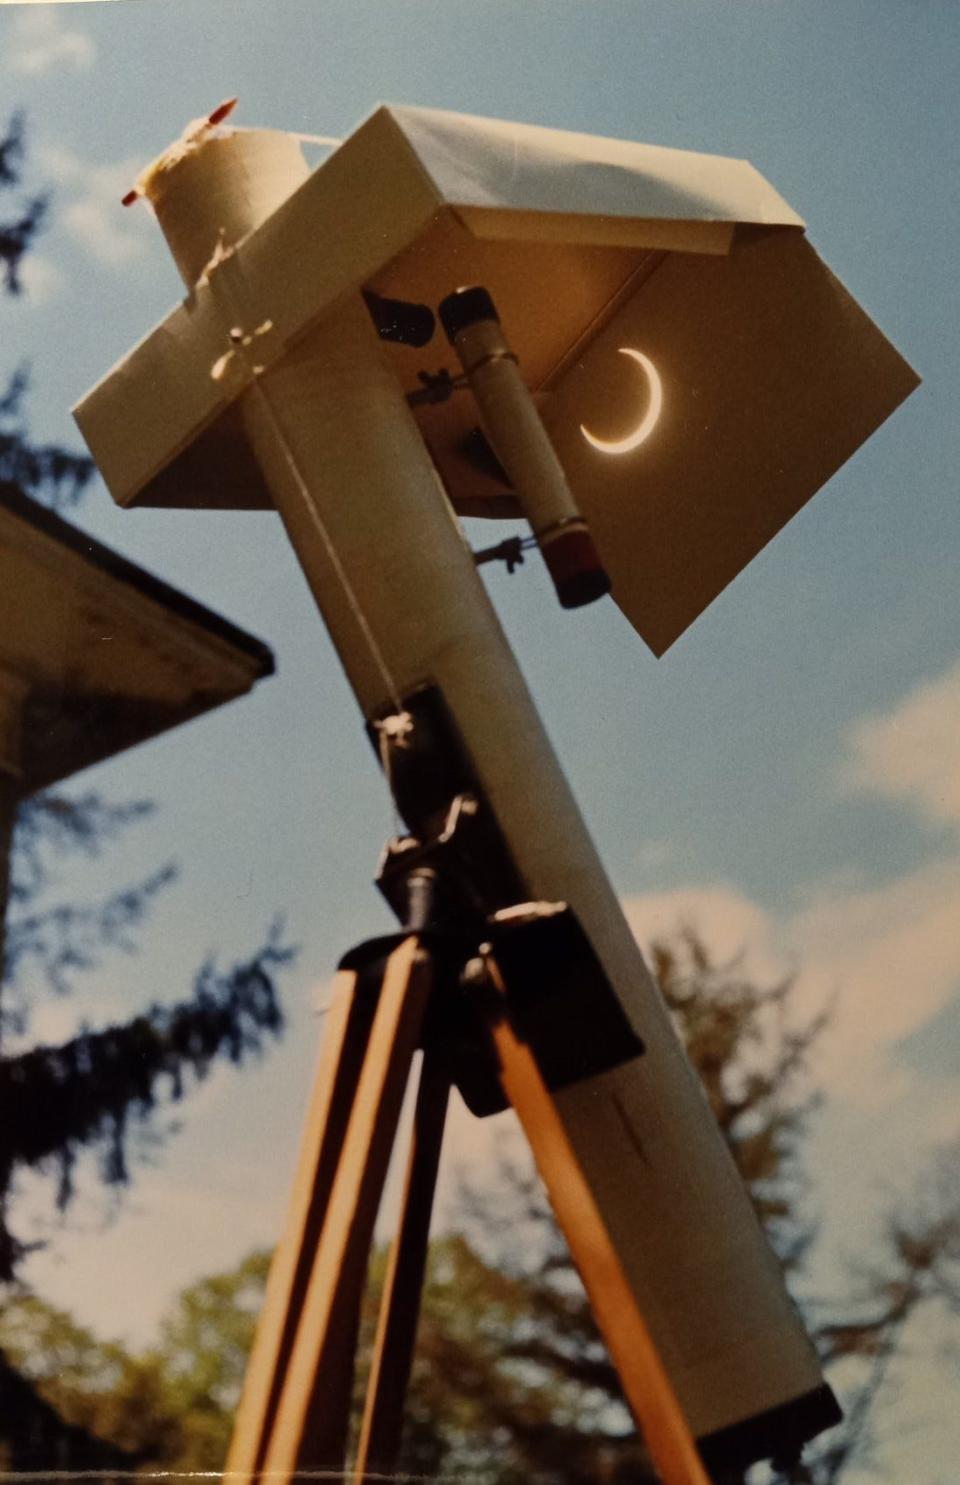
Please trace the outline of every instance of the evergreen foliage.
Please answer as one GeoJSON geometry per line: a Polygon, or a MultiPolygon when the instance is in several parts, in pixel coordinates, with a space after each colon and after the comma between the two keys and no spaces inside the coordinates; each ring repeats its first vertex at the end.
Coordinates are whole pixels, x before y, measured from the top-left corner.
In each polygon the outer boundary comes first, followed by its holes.
{"type": "MultiPolygon", "coordinates": [[[[57,1047],[38,1046],[0,1061],[0,1199],[10,1191],[18,1169],[55,1170],[58,1179],[57,1204],[63,1210],[74,1194],[74,1168],[80,1151],[98,1153],[101,1178],[107,1185],[118,1186],[129,1182],[127,1144],[131,1123],[146,1121],[162,1102],[179,1101],[192,1079],[204,1078],[214,1060],[226,1056],[235,1066],[263,1049],[268,1036],[279,1032],[283,1024],[273,977],[277,968],[290,960],[291,951],[274,935],[253,957],[222,974],[210,961],[198,972],[192,997],[171,1006],[156,1005],[127,1023],[94,1031],[86,1030],[57,1047]]],[[[0,1279],[10,1280],[25,1249],[0,1216],[0,1279]]]]}
{"type": "MultiPolygon", "coordinates": [[[[59,511],[76,503],[92,478],[96,468],[91,458],[53,444],[38,444],[30,439],[24,404],[29,387],[29,370],[22,365],[12,373],[4,391],[0,393],[0,483],[10,484],[32,498],[59,511]]],[[[17,296],[23,288],[20,272],[24,257],[46,221],[49,202],[45,194],[25,197],[21,189],[25,147],[25,117],[19,113],[12,117],[0,142],[0,196],[14,197],[10,213],[0,213],[0,274],[4,290],[17,296]]]]}
{"type": "MultiPolygon", "coordinates": [[[[129,825],[149,815],[151,806],[139,801],[117,804],[92,793],[71,796],[55,789],[22,801],[14,834],[0,1008],[0,1275],[9,1286],[29,1246],[9,1226],[21,1176],[28,1171],[54,1176],[61,1210],[72,1199],[77,1161],[83,1152],[94,1155],[102,1182],[115,1188],[129,1181],[131,1143],[160,1140],[153,1115],[181,1098],[218,1060],[240,1065],[283,1029],[275,975],[293,956],[275,927],[255,953],[223,970],[211,959],[197,973],[191,992],[172,1004],[155,1004],[126,1023],[81,1028],[60,1046],[30,1044],[30,1014],[36,994],[68,995],[81,976],[99,969],[108,950],[135,951],[140,929],[157,895],[175,876],[169,864],[94,904],[50,900],[56,885],[50,861],[78,852],[95,857],[129,825]]],[[[15,1290],[11,1304],[21,1330],[28,1317],[41,1328],[32,1338],[55,1368],[60,1384],[53,1399],[38,1392],[29,1349],[5,1334],[0,1360],[0,1467],[114,1468],[175,1450],[163,1429],[174,1427],[160,1405],[158,1373],[127,1358],[121,1348],[106,1348],[38,1300],[15,1290]],[[70,1402],[73,1375],[77,1394],[99,1399],[93,1412],[70,1402]],[[64,1362],[64,1346],[83,1357],[83,1377],[64,1362]],[[128,1402],[132,1413],[123,1427],[115,1422],[128,1402]]],[[[77,503],[95,472],[89,456],[31,439],[25,411],[29,372],[20,366],[0,394],[0,484],[57,510],[77,503]]],[[[48,198],[22,191],[25,136],[23,116],[15,115],[0,142],[0,280],[7,293],[22,292],[22,261],[44,223],[48,198]]]]}
{"type": "Polygon", "coordinates": [[[57,512],[78,503],[96,470],[91,458],[75,453],[55,444],[38,444],[31,441],[25,411],[26,395],[29,389],[29,372],[22,366],[12,373],[5,391],[0,396],[0,486],[13,487],[57,512]]]}
{"type": "MultiPolygon", "coordinates": [[[[38,195],[17,202],[12,215],[0,221],[0,270],[6,290],[14,294],[21,292],[22,286],[19,273],[23,257],[43,223],[48,204],[46,196],[38,195]]],[[[22,113],[16,113],[9,121],[4,137],[0,141],[0,191],[13,191],[18,197],[25,150],[25,121],[22,113]]]]}

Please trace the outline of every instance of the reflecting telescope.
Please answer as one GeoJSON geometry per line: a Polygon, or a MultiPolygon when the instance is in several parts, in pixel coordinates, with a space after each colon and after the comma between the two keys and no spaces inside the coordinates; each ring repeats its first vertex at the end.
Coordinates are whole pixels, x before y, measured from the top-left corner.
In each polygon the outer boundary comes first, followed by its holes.
{"type": "Polygon", "coordinates": [[[660,655],[914,388],[918,378],[820,260],[793,210],[747,162],[412,108],[380,108],[311,175],[290,137],[269,131],[211,137],[153,167],[151,198],[190,293],[74,410],[112,495],[122,505],[278,509],[366,721],[402,738],[426,686],[437,694],[516,883],[514,902],[567,904],[644,1052],[551,1090],[551,1107],[611,1244],[619,1274],[647,1322],[700,1455],[717,1472],[792,1453],[838,1418],[836,1403],[584,825],[453,515],[528,516],[563,601],[599,591],[609,577],[614,599],[653,651],[660,655]],[[438,308],[473,395],[423,395],[452,383],[440,343],[369,307],[389,301],[438,308]],[[477,407],[494,459],[476,460],[477,407]]]}
{"type": "MultiPolygon", "coordinates": [[[[84,398],[75,413],[115,497],[124,504],[267,508],[272,502],[249,446],[236,435],[238,383],[211,383],[210,364],[223,349],[220,311],[202,272],[223,237],[235,242],[252,219],[264,223],[244,244],[244,276],[233,285],[234,312],[259,326],[268,299],[273,330],[258,343],[256,360],[266,368],[323,318],[349,289],[434,308],[462,284],[483,284],[495,304],[621,610],[655,653],[661,655],[915,387],[920,380],[830,271],[807,240],[803,220],[748,162],[418,108],[382,106],[310,175],[291,137],[269,131],[243,133],[212,142],[223,159],[245,156],[245,215],[211,183],[197,193],[189,238],[162,192],[153,204],[195,295],[189,316],[178,310],[123,361],[128,417],[114,417],[112,377],[84,398]],[[179,449],[170,450],[167,414],[151,404],[151,389],[177,377],[182,389],[179,449]],[[636,447],[615,452],[651,408],[653,367],[662,393],[656,428],[636,447]],[[281,287],[275,267],[280,259],[291,266],[281,287]]],[[[414,411],[453,507],[462,514],[517,517],[518,495],[478,468],[469,446],[476,419],[471,398],[455,397],[414,411]]],[[[405,394],[415,393],[437,353],[400,339],[384,345],[405,394]]],[[[200,175],[203,154],[177,167],[200,175]]]]}

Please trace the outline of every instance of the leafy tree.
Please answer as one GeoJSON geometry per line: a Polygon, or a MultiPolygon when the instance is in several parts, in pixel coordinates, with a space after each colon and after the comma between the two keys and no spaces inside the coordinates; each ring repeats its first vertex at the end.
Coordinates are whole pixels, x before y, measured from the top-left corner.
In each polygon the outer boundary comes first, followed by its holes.
{"type": "MultiPolygon", "coordinates": [[[[115,1450],[116,1464],[140,1464],[171,1455],[178,1445],[180,1424],[169,1399],[165,1376],[153,1357],[134,1357],[121,1344],[101,1341],[68,1314],[18,1286],[9,1291],[0,1313],[0,1345],[19,1377],[52,1408],[66,1430],[76,1430],[77,1436],[106,1442],[115,1450]]],[[[33,1458],[33,1468],[49,1466],[50,1459],[33,1458]]]]}
{"type": "MultiPolygon", "coordinates": [[[[496,1176],[462,1193],[462,1230],[435,1238],[431,1250],[400,1468],[416,1476],[455,1475],[479,1485],[561,1482],[565,1485],[637,1485],[652,1479],[621,1397],[619,1385],[529,1162],[505,1152],[496,1176]]],[[[802,1164],[802,1140],[815,1104],[808,1087],[806,1061],[824,1022],[790,1023],[790,982],[759,988],[734,965],[718,967],[695,933],[656,946],[651,960],[764,1222],[796,1283],[814,1234],[802,1164]]],[[[269,1257],[258,1252],[233,1272],[199,1282],[184,1293],[151,1352],[126,1362],[139,1370],[110,1381],[111,1347],[74,1377],[62,1350],[17,1320],[14,1309],[0,1316],[0,1347],[19,1328],[43,1393],[76,1420],[167,1470],[216,1469],[223,1461],[269,1257]]],[[[960,1181],[955,1151],[944,1151],[890,1219],[873,1258],[841,1299],[807,1300],[808,1320],[830,1370],[843,1374],[849,1420],[811,1456],[809,1477],[818,1485],[835,1485],[856,1465],[869,1464],[874,1403],[911,1324],[926,1305],[960,1314],[960,1181]]],[[[385,1254],[375,1253],[362,1321],[356,1413],[362,1393],[385,1254]]]]}
{"type": "Polygon", "coordinates": [[[232,1273],[197,1282],[182,1293],[155,1346],[137,1355],[116,1342],[102,1341],[63,1312],[22,1289],[13,1291],[0,1311],[0,1346],[65,1422],[116,1447],[129,1469],[194,1471],[215,1470],[223,1463],[270,1256],[260,1252],[251,1256],[232,1273]]]}
{"type": "Polygon", "coordinates": [[[200,1280],[183,1292],[174,1310],[161,1327],[159,1342],[152,1354],[166,1381],[169,1397],[181,1430],[176,1468],[183,1470],[215,1470],[222,1465],[229,1441],[233,1415],[239,1400],[247,1358],[251,1347],[269,1264],[269,1252],[254,1252],[232,1272],[200,1280]]]}
{"type": "MultiPolygon", "coordinates": [[[[0,484],[10,485],[58,510],[76,503],[92,479],[95,469],[92,459],[59,446],[30,441],[24,405],[29,387],[29,371],[22,365],[12,373],[0,398],[0,484]]],[[[21,268],[24,257],[45,223],[49,202],[45,195],[26,196],[20,187],[25,148],[25,127],[23,114],[15,114],[8,124],[5,135],[0,140],[0,196],[14,197],[10,215],[0,215],[0,278],[7,293],[18,296],[22,291],[21,268]]]]}
{"type": "MultiPolygon", "coordinates": [[[[95,904],[58,901],[51,861],[72,854],[98,855],[124,830],[151,812],[143,802],[113,803],[94,793],[72,795],[55,788],[21,802],[13,835],[5,945],[2,954],[0,1031],[5,1053],[0,1059],[0,1280],[10,1283],[28,1246],[9,1223],[22,1176],[29,1171],[54,1177],[58,1207],[65,1209],[74,1194],[76,1167],[81,1154],[93,1155],[104,1184],[116,1188],[129,1182],[131,1153],[164,1137],[154,1117],[162,1106],[178,1100],[219,1060],[238,1064],[261,1051],[283,1028],[275,977],[292,956],[275,927],[254,954],[223,970],[211,960],[200,968],[190,993],[174,1003],[157,1003],[128,1022],[92,1029],[84,1027],[58,1047],[29,1043],[31,1012],[39,995],[68,995],[83,974],[97,971],[110,951],[131,951],[155,899],[176,874],[169,864],[95,904]]],[[[78,501],[95,469],[89,457],[31,439],[25,409],[29,372],[20,366],[0,395],[0,490],[14,491],[60,510],[78,501]]],[[[20,115],[12,119],[0,144],[0,277],[7,293],[21,293],[21,266],[45,218],[47,199],[23,193],[24,123],[20,115]]],[[[102,1397],[114,1396],[123,1376],[145,1390],[137,1404],[144,1417],[152,1416],[157,1378],[149,1369],[126,1373],[119,1353],[105,1361],[98,1378],[114,1378],[102,1397]]],[[[29,1367],[18,1376],[0,1359],[0,1380],[11,1403],[0,1418],[0,1441],[14,1439],[14,1413],[22,1416],[31,1382],[29,1367]]],[[[81,1439],[83,1425],[99,1430],[103,1419],[81,1419],[68,1409],[56,1456],[62,1466],[93,1458],[81,1439]]],[[[80,1345],[79,1333],[63,1315],[43,1331],[43,1345],[80,1345]]],[[[35,1437],[51,1440],[53,1423],[34,1396],[35,1437]]],[[[23,1458],[16,1443],[7,1448],[10,1457],[23,1458]]],[[[103,1424],[123,1449],[127,1440],[103,1424]]]]}
{"type": "MultiPolygon", "coordinates": [[[[688,930],[652,947],[650,964],[767,1234],[777,1253],[823,1360],[846,1404],[847,1420],[812,1447],[802,1476],[818,1485],[835,1485],[851,1466],[869,1463],[875,1422],[873,1407],[909,1324],[931,1303],[960,1314],[960,1189],[956,1150],[942,1152],[916,1192],[890,1215],[870,1265],[858,1268],[845,1295],[811,1295],[803,1264],[817,1235],[804,1166],[804,1141],[819,1100],[810,1087],[809,1056],[829,1023],[826,1014],[797,1023],[791,1017],[792,979],[762,988],[741,972],[738,962],[718,965],[698,935],[688,930]]],[[[489,1189],[465,1190],[470,1235],[493,1276],[488,1297],[504,1293],[496,1284],[513,1280],[524,1298],[511,1332],[498,1339],[485,1358],[491,1369],[489,1424],[498,1421],[504,1401],[530,1410],[529,1425],[511,1436],[507,1472],[496,1475],[497,1484],[537,1474],[570,1482],[652,1480],[622,1402],[618,1380],[602,1346],[586,1300],[535,1173],[528,1162],[504,1159],[497,1177],[497,1200],[489,1189]],[[551,1418],[541,1444],[534,1425],[546,1402],[551,1418]],[[516,1468],[511,1453],[526,1440],[534,1444],[516,1468]]],[[[447,1355],[448,1375],[457,1375],[455,1359],[447,1355]]],[[[429,1337],[432,1319],[426,1314],[422,1331],[429,1337]]]]}
{"type": "Polygon", "coordinates": [[[952,1321],[960,1315],[960,1142],[938,1148],[908,1194],[896,1202],[887,1219],[874,1256],[855,1270],[851,1290],[842,1304],[818,1307],[815,1331],[825,1359],[845,1371],[853,1364],[854,1378],[849,1388],[846,1425],[824,1441],[815,1464],[815,1485],[832,1485],[850,1465],[867,1466],[875,1463],[875,1404],[884,1391],[896,1363],[903,1358],[920,1318],[936,1309],[947,1323],[941,1358],[957,1366],[958,1343],[952,1321]]]}

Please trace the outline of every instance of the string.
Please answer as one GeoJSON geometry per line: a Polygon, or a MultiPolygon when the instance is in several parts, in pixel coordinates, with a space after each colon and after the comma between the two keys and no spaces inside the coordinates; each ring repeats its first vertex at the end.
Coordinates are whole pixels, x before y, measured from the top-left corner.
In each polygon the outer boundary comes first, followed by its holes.
{"type": "MultiPolygon", "coordinates": [[[[259,400],[307,516],[323,543],[328,559],[376,668],[398,715],[406,716],[398,688],[375,636],[360,605],[355,591],[324,522],[311,497],[309,487],[288,440],[280,418],[260,378],[263,368],[254,364],[247,352],[255,337],[273,326],[267,319],[251,336],[239,328],[229,330],[229,339],[233,350],[249,374],[251,388],[259,400]]],[[[212,289],[223,286],[227,300],[231,298],[232,288],[226,276],[215,271],[230,255],[228,251],[215,255],[208,268],[208,281],[212,289]]],[[[227,358],[221,357],[212,370],[213,376],[220,374],[227,358]]]]}
{"type": "MultiPolygon", "coordinates": [[[[325,524],[310,496],[309,488],[287,439],[278,415],[260,378],[261,368],[250,362],[244,343],[253,337],[242,337],[235,342],[241,359],[251,376],[251,386],[261,403],[309,519],[320,536],[352,613],[395,709],[393,716],[374,720],[381,762],[392,806],[394,834],[402,834],[403,826],[394,786],[392,745],[401,748],[407,746],[407,739],[413,728],[413,718],[403,705],[397,685],[387,665],[381,649],[361,607],[325,524]]],[[[231,341],[238,333],[231,330],[231,341]]]]}
{"type": "Polygon", "coordinates": [[[261,403],[308,517],[323,542],[326,552],[354,618],[389,696],[399,715],[404,711],[398,687],[387,665],[381,649],[360,605],[352,584],[340,559],[326,525],[310,495],[309,488],[287,439],[278,415],[260,379],[260,368],[252,366],[246,355],[241,355],[252,377],[252,386],[261,403]]]}
{"type": "MultiPolygon", "coordinates": [[[[284,130],[283,132],[293,138],[303,142],[316,144],[336,149],[343,142],[342,138],[330,136],[310,134],[291,130],[284,130]]],[[[252,126],[230,125],[234,132],[266,132],[252,126]]]]}

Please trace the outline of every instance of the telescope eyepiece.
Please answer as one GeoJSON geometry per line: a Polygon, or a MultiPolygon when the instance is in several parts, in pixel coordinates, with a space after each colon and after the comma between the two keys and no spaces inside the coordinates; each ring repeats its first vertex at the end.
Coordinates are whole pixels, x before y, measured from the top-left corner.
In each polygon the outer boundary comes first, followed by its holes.
{"type": "Polygon", "coordinates": [[[490,320],[499,323],[499,317],[490,292],[481,286],[466,286],[458,289],[444,298],[438,306],[438,314],[449,341],[454,344],[458,335],[471,326],[483,320],[490,320]]]}

